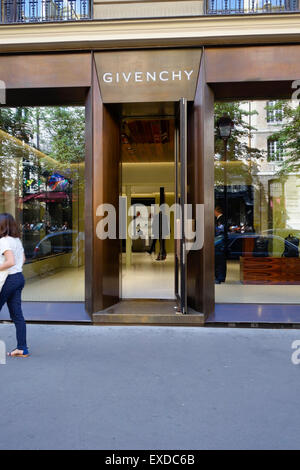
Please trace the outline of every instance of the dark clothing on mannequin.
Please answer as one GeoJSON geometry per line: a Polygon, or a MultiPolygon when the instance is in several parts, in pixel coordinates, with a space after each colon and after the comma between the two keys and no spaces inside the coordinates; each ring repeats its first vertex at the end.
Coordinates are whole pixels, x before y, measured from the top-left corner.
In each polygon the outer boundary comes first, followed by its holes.
{"type": "Polygon", "coordinates": [[[169,221],[167,216],[161,212],[154,215],[151,226],[153,237],[151,245],[147,253],[151,254],[155,251],[155,247],[158,239],[160,243],[160,251],[157,260],[164,260],[166,257],[165,238],[169,237],[170,233],[169,221]]]}
{"type": "Polygon", "coordinates": [[[154,251],[155,253],[155,248],[157,240],[158,239],[152,239],[151,245],[149,250],[148,251],[151,255],[154,251]]]}

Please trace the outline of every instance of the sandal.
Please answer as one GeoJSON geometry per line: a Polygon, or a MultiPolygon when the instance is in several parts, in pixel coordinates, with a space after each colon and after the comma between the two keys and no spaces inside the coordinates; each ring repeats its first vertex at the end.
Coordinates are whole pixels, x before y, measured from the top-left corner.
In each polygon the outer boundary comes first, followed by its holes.
{"type": "Polygon", "coordinates": [[[8,356],[13,358],[14,357],[19,357],[26,358],[30,355],[28,349],[24,349],[23,351],[16,348],[17,349],[15,349],[9,353],[7,353],[7,357],[8,356]],[[14,351],[22,351],[22,353],[18,353],[14,354],[13,355],[14,351]]]}

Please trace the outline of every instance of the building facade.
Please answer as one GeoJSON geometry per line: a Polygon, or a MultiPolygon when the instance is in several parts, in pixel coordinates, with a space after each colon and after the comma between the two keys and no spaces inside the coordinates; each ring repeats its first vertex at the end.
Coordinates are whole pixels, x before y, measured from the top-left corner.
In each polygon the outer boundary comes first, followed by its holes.
{"type": "Polygon", "coordinates": [[[81,321],[100,323],[204,324],[222,304],[233,309],[239,304],[260,306],[275,303],[278,310],[291,303],[297,307],[300,276],[297,215],[300,201],[297,164],[283,172],[280,163],[286,160],[272,134],[281,128],[280,111],[266,112],[267,103],[291,98],[300,75],[298,56],[300,52],[300,14],[297,2],[267,1],[167,1],[89,2],[85,0],[3,1],[1,5],[0,45],[0,78],[4,91],[1,112],[1,211],[12,212],[20,224],[27,260],[24,270],[27,282],[24,294],[25,313],[40,312],[33,319],[81,321]],[[226,146],[217,160],[215,154],[215,103],[239,103],[250,111],[247,120],[256,129],[240,140],[246,144],[240,153],[226,146]],[[215,260],[218,256],[214,213],[216,198],[226,217],[227,280],[216,286],[215,260]],[[163,212],[156,207],[164,203],[178,206],[170,215],[167,239],[162,242],[163,212]],[[106,217],[114,207],[113,236],[107,236],[106,217]],[[186,225],[194,235],[175,236],[186,225]],[[258,148],[262,153],[253,158],[250,148],[258,148]],[[153,225],[157,217],[159,229],[155,236],[153,225]],[[191,212],[184,213],[188,203],[191,212]],[[281,255],[290,248],[289,255],[281,255]],[[129,225],[133,236],[128,236],[129,225]]]}

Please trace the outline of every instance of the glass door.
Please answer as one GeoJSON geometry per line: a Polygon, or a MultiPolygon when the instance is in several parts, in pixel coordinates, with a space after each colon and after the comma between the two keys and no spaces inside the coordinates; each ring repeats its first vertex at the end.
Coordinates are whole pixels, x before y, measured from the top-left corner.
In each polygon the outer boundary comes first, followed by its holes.
{"type": "Polygon", "coordinates": [[[175,136],[175,191],[176,213],[175,253],[175,292],[178,304],[178,309],[182,314],[187,314],[187,270],[186,261],[187,257],[186,248],[185,229],[184,231],[186,214],[185,206],[187,202],[187,99],[181,98],[179,105],[179,112],[177,118],[177,122],[175,136]]]}

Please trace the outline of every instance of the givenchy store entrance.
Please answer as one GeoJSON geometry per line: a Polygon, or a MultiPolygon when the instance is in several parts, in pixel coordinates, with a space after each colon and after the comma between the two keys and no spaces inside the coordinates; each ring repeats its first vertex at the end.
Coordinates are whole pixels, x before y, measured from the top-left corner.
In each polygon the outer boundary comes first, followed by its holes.
{"type": "MultiPolygon", "coordinates": [[[[80,281],[80,286],[84,288],[84,302],[56,298],[56,289],[51,290],[54,299],[35,299],[23,305],[26,319],[76,321],[72,313],[79,309],[93,321],[101,323],[110,322],[108,309],[114,309],[121,303],[121,316],[115,315],[114,321],[134,323],[141,321],[145,323],[203,324],[204,319],[213,309],[214,294],[213,273],[213,201],[208,188],[213,186],[213,167],[205,163],[212,151],[213,121],[213,96],[205,83],[203,63],[200,67],[202,50],[190,50],[140,51],[124,51],[120,53],[59,53],[0,57],[2,77],[7,87],[5,106],[11,109],[31,107],[55,107],[80,107],[80,112],[85,111],[85,153],[77,171],[78,192],[70,174],[68,161],[61,163],[62,151],[53,159],[50,147],[43,152],[35,148],[36,142],[28,142],[26,149],[34,154],[37,164],[35,182],[39,194],[29,195],[34,205],[39,201],[46,205],[54,200],[54,195],[48,191],[50,179],[58,179],[69,188],[66,197],[61,193],[62,219],[51,225],[59,229],[79,227],[76,234],[70,233],[73,247],[79,247],[74,255],[55,253],[55,270],[62,258],[78,260],[79,278],[84,272],[84,282],[80,281]],[[119,235],[120,217],[119,205],[127,195],[127,205],[145,206],[148,211],[152,203],[176,203],[182,213],[171,212],[168,237],[164,240],[160,233],[164,224],[158,223],[158,233],[146,232],[144,220],[139,220],[139,230],[145,230],[145,238],[131,239],[119,235]],[[196,205],[204,207],[202,216],[203,238],[211,241],[196,250],[189,249],[184,236],[175,237],[175,229],[184,227],[185,217],[190,223],[190,228],[197,232],[196,205]],[[106,237],[103,225],[107,205],[114,208],[117,236],[106,237]],[[144,310],[138,319],[124,314],[124,304],[141,302],[141,298],[144,310]],[[144,271],[145,283],[135,269],[140,257],[154,272],[155,283],[147,279],[148,271],[144,271]],[[72,200],[72,215],[64,209],[65,199],[72,200]],[[184,204],[191,204],[191,212],[186,218],[184,204]],[[47,173],[40,167],[41,161],[49,163],[47,173]],[[204,115],[207,133],[203,132],[204,115]],[[76,207],[80,208],[76,219],[76,207]],[[32,311],[38,312],[33,319],[32,311]],[[151,152],[147,146],[153,146],[151,152]],[[84,214],[84,221],[79,218],[84,214]]],[[[17,181],[14,185],[15,217],[23,217],[23,203],[29,201],[27,191],[21,193],[17,181]]],[[[42,221],[29,221],[30,229],[47,223],[46,219],[57,214],[43,207],[40,211],[42,221]]],[[[145,218],[163,221],[165,214],[159,210],[145,218]]],[[[137,214],[129,215],[128,222],[137,222],[137,214]]],[[[32,175],[28,173],[26,184],[33,184],[32,175]]],[[[37,122],[41,127],[39,111],[34,113],[37,122]]],[[[71,158],[77,166],[76,152],[71,158]]],[[[43,271],[43,276],[49,277],[49,271],[43,271]]]]}
{"type": "MultiPolygon", "coordinates": [[[[88,101],[87,112],[93,114],[93,168],[88,168],[92,179],[101,178],[101,192],[95,186],[92,195],[94,203],[93,238],[86,245],[91,258],[99,260],[90,274],[94,288],[88,306],[95,322],[104,323],[124,322],[129,323],[151,323],[204,324],[204,315],[213,309],[213,266],[207,264],[213,255],[213,243],[208,243],[195,250],[191,248],[194,238],[188,238],[182,227],[189,226],[194,233],[205,231],[205,218],[207,232],[213,229],[213,203],[202,204],[208,195],[203,186],[213,182],[213,168],[204,165],[205,149],[199,141],[201,113],[205,110],[199,106],[201,99],[205,105],[213,97],[208,93],[204,96],[203,82],[199,76],[201,51],[189,51],[185,58],[180,51],[165,51],[159,56],[153,51],[145,51],[137,57],[128,52],[117,54],[95,53],[92,94],[88,101]],[[117,209],[119,239],[105,237],[104,219],[108,214],[103,209],[103,204],[109,204],[117,209]],[[197,205],[205,208],[201,214],[202,220],[197,221],[197,205]],[[171,208],[170,216],[160,209],[161,205],[171,208]],[[121,227],[125,208],[125,237],[121,227]],[[190,213],[185,211],[189,203],[190,213]]],[[[213,114],[206,120],[213,133],[213,114]]]]}
{"type": "MultiPolygon", "coordinates": [[[[119,225],[119,252],[114,255],[115,263],[119,257],[119,302],[109,305],[104,314],[97,314],[97,319],[105,320],[110,314],[120,312],[137,313],[136,322],[145,312],[145,300],[148,320],[151,313],[157,321],[163,306],[166,322],[175,321],[183,321],[180,315],[189,311],[187,301],[187,252],[186,248],[187,238],[180,225],[189,216],[192,220],[192,206],[189,215],[185,209],[187,199],[187,100],[183,99],[176,103],[127,103],[114,109],[113,105],[107,105],[114,115],[119,115],[120,148],[118,161],[116,156],[115,166],[119,165],[119,207],[117,208],[119,225]]],[[[100,236],[100,230],[109,231],[109,227],[102,225],[104,218],[97,225],[100,236]]],[[[203,315],[193,313],[194,321],[203,321],[203,315]]],[[[118,251],[116,242],[110,250],[118,251]]],[[[105,213],[98,208],[98,214],[105,213]]],[[[110,190],[116,190],[117,186],[110,190]]],[[[117,286],[117,275],[115,281],[117,286]]]]}
{"type": "MultiPolygon", "coordinates": [[[[188,216],[194,231],[196,222],[192,222],[193,212],[191,203],[189,214],[185,207],[187,203],[188,171],[188,139],[187,118],[192,108],[188,110],[188,101],[182,98],[179,102],[153,103],[126,103],[115,106],[109,103],[105,107],[115,128],[119,130],[119,146],[115,145],[113,153],[110,146],[109,180],[115,184],[108,186],[108,194],[112,201],[118,200],[117,207],[112,204],[112,215],[115,207],[118,222],[117,241],[106,235],[110,232],[108,207],[97,207],[96,215],[100,216],[96,228],[97,239],[110,247],[103,251],[115,262],[109,267],[110,279],[110,295],[103,299],[105,303],[102,311],[94,312],[94,321],[108,323],[117,321],[153,323],[182,323],[191,322],[183,314],[192,314],[194,323],[203,324],[204,314],[194,311],[188,303],[187,294],[187,245],[189,241],[183,227],[188,216]]],[[[191,244],[198,237],[192,236],[191,244]]]]}
{"type": "MultiPolygon", "coordinates": [[[[75,125],[80,115],[82,133],[75,153],[67,151],[67,159],[61,150],[56,154],[48,142],[44,149],[38,147],[41,143],[6,135],[14,130],[1,128],[2,155],[7,158],[5,165],[14,169],[9,176],[2,174],[2,207],[25,219],[27,241],[40,236],[33,248],[40,248],[39,242],[52,234],[30,233],[31,227],[38,227],[52,217],[60,229],[69,229],[68,251],[51,253],[51,269],[63,269],[64,273],[77,270],[80,288],[72,300],[58,297],[53,287],[50,293],[48,281],[58,274],[48,270],[36,272],[36,266],[49,266],[49,258],[28,263],[27,270],[48,289],[47,299],[24,299],[25,317],[37,311],[36,320],[60,321],[60,311],[74,321],[93,321],[100,324],[110,323],[203,324],[215,310],[215,223],[214,219],[215,199],[221,205],[224,188],[214,188],[216,168],[222,185],[222,177],[226,165],[235,178],[227,195],[234,202],[228,212],[233,226],[244,221],[250,205],[254,207],[252,220],[257,232],[259,214],[257,201],[265,201],[264,209],[271,220],[259,222],[264,230],[280,231],[267,236],[280,238],[280,254],[286,237],[300,238],[296,232],[282,231],[278,218],[283,205],[291,220],[293,214],[298,177],[295,173],[281,187],[274,178],[267,186],[251,189],[248,179],[240,189],[241,174],[237,174],[236,155],[228,157],[228,165],[216,160],[214,145],[214,103],[252,100],[289,99],[293,82],[300,78],[300,65],[294,59],[299,52],[299,45],[189,49],[131,50],[0,56],[1,79],[6,83],[6,113],[8,117],[15,116],[15,108],[27,109],[41,128],[43,110],[50,106],[55,120],[61,107],[60,119],[75,125]],[[108,208],[115,210],[115,236],[106,237],[108,208]],[[159,207],[163,203],[175,207],[167,224],[163,223],[165,214],[159,207]],[[245,200],[239,219],[230,214],[237,205],[237,194],[245,200]],[[195,249],[191,248],[192,232],[200,234],[201,244],[195,249]],[[176,228],[186,226],[188,231],[175,238],[176,228]],[[61,191],[49,190],[52,181],[59,183],[61,191]],[[186,203],[192,208],[190,214],[184,211],[186,203]],[[156,234],[153,225],[158,227],[156,234]]],[[[268,257],[272,259],[268,266],[299,265],[298,260],[277,261],[269,248],[263,264],[260,259],[230,259],[227,282],[236,267],[248,275],[252,275],[252,264],[266,266],[268,257]]],[[[222,282],[217,288],[218,311],[225,308],[219,299],[226,285],[222,282]]],[[[240,307],[226,302],[227,312],[240,307]]],[[[271,282],[277,282],[274,270],[271,282]]],[[[251,181],[258,181],[258,172],[251,181]]]]}

